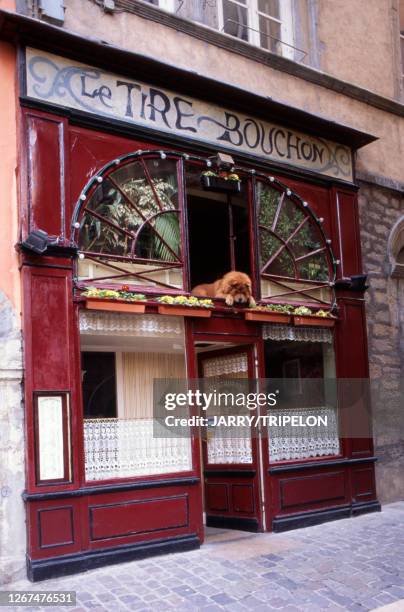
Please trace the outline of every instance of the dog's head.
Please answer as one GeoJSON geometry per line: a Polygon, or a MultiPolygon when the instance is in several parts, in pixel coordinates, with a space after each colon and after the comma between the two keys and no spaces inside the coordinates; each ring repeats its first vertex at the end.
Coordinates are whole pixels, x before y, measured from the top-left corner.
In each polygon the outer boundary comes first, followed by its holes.
{"type": "Polygon", "coordinates": [[[232,271],[225,275],[222,280],[222,291],[227,295],[231,295],[235,304],[242,304],[249,303],[251,298],[252,285],[249,276],[243,272],[232,271]]]}

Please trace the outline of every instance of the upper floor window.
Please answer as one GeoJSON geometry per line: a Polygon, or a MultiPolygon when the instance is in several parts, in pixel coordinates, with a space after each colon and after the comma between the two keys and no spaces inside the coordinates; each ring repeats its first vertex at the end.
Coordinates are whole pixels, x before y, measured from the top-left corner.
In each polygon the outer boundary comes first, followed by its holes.
{"type": "Polygon", "coordinates": [[[199,22],[225,33],[272,52],[293,59],[296,50],[293,44],[293,21],[292,0],[213,0],[209,1],[195,0],[145,0],[149,3],[188,19],[199,22]]]}
{"type": "Polygon", "coordinates": [[[293,57],[292,15],[291,4],[289,0],[218,0],[219,29],[226,33],[278,54],[293,57]]]}

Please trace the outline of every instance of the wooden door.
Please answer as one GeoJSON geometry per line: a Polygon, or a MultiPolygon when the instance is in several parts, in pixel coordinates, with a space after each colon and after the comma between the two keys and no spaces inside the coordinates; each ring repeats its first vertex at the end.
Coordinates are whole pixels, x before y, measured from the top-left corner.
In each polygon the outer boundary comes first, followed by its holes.
{"type": "MultiPolygon", "coordinates": [[[[248,531],[262,531],[262,524],[258,452],[258,440],[253,434],[254,429],[243,426],[232,426],[225,425],[204,428],[206,433],[203,437],[203,450],[206,526],[238,529],[248,531]]],[[[243,346],[229,349],[210,351],[199,356],[199,366],[201,379],[212,378],[212,384],[208,384],[208,388],[214,388],[216,380],[220,391],[222,382],[234,379],[246,379],[247,384],[237,389],[248,389],[249,381],[254,380],[253,359],[253,346],[243,346]]],[[[219,409],[216,414],[223,410],[219,409]]]]}

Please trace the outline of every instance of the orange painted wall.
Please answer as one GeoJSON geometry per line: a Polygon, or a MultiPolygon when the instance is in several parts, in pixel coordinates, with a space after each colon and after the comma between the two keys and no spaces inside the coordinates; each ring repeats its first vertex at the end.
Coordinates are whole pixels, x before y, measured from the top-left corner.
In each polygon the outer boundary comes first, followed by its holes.
{"type": "Polygon", "coordinates": [[[4,10],[8,10],[13,11],[15,10],[15,0],[0,0],[0,8],[4,10]]]}
{"type": "Polygon", "coordinates": [[[15,49],[8,43],[0,42],[0,81],[2,85],[0,89],[0,123],[1,127],[0,148],[0,193],[2,194],[0,210],[0,243],[1,247],[0,268],[0,291],[3,291],[19,313],[20,309],[20,283],[18,267],[18,257],[14,246],[18,239],[17,173],[17,136],[16,113],[16,56],[15,49]]]}

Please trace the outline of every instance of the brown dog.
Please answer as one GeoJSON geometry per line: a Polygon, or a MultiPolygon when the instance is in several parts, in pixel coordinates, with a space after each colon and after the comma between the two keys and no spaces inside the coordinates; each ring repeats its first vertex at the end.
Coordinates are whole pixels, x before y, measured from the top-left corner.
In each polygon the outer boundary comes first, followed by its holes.
{"type": "Polygon", "coordinates": [[[218,298],[224,298],[227,305],[231,306],[239,304],[247,304],[251,307],[255,306],[255,301],[251,294],[252,288],[251,281],[248,275],[244,273],[236,271],[232,271],[227,273],[221,278],[210,284],[202,284],[197,286],[192,289],[191,294],[199,297],[218,298]]]}

